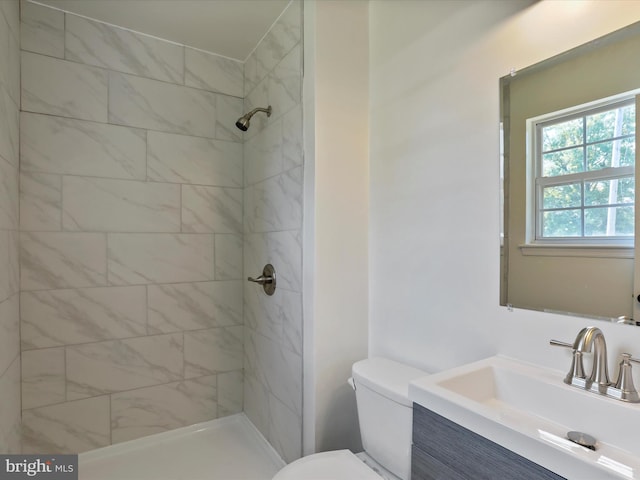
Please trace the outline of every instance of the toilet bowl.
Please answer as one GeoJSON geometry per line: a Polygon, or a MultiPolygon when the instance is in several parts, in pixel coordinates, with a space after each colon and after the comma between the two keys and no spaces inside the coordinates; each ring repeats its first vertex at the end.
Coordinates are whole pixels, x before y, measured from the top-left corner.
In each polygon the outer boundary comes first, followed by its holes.
{"type": "Polygon", "coordinates": [[[364,451],[356,455],[348,450],[329,451],[306,456],[287,465],[274,476],[274,480],[410,480],[412,415],[412,404],[408,397],[409,381],[428,375],[423,371],[385,358],[371,358],[354,363],[352,370],[352,378],[349,382],[356,392],[358,416],[364,451]]]}

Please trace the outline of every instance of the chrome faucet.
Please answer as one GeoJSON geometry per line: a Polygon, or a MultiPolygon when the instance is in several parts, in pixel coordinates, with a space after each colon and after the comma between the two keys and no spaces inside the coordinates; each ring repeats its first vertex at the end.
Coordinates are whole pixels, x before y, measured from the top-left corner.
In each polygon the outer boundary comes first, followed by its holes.
{"type": "Polygon", "coordinates": [[[586,384],[586,388],[599,393],[606,394],[608,388],[611,384],[608,373],[607,358],[607,351],[605,339],[601,330],[596,327],[586,327],[579,332],[574,342],[573,347],[576,352],[585,352],[589,353],[593,351],[593,365],[591,374],[587,379],[586,384]]]}
{"type": "Polygon", "coordinates": [[[617,380],[615,386],[609,379],[607,361],[607,352],[605,339],[601,329],[594,327],[586,327],[579,332],[573,344],[553,340],[549,341],[551,345],[571,348],[573,352],[573,357],[571,369],[564,379],[564,383],[586,390],[627,402],[636,403],[640,402],[640,396],[634,387],[631,372],[631,362],[640,363],[640,360],[633,358],[629,353],[623,353],[617,380]],[[582,353],[593,353],[593,365],[591,374],[586,378],[582,363],[582,353]]]}

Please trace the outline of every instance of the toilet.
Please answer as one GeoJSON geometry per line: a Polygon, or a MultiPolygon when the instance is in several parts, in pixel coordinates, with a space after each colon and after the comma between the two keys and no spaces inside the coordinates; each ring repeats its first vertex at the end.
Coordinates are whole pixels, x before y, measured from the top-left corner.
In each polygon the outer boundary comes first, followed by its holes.
{"type": "Polygon", "coordinates": [[[274,476],[274,480],[410,480],[411,465],[412,403],[408,397],[408,386],[410,381],[428,375],[424,371],[387,359],[378,357],[356,362],[352,368],[352,377],[349,382],[355,390],[360,428],[364,452],[355,454],[348,450],[329,451],[306,456],[287,465],[274,476]]]}

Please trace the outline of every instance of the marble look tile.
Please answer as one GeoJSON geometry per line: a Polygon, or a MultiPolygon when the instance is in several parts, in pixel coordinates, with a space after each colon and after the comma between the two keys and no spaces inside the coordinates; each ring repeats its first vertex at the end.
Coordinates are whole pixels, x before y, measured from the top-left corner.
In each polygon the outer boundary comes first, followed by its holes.
{"type": "Polygon", "coordinates": [[[154,285],[148,285],[148,325],[150,333],[166,333],[242,324],[242,283],[238,281],[227,281],[223,282],[206,282],[154,285]]]}
{"type": "Polygon", "coordinates": [[[107,122],[107,74],[104,70],[28,52],[22,52],[22,110],[27,111],[103,122],[107,122]]]}
{"type": "Polygon", "coordinates": [[[19,225],[19,178],[17,168],[0,157],[0,229],[17,230],[19,225]]]}
{"type": "Polygon", "coordinates": [[[19,163],[19,114],[18,107],[13,102],[5,90],[6,89],[0,88],[0,158],[17,167],[19,163]]]}
{"type": "Polygon", "coordinates": [[[8,231],[8,248],[9,258],[8,265],[9,289],[9,293],[12,294],[19,292],[20,286],[20,271],[19,256],[20,258],[19,239],[20,233],[17,231],[8,231]]]}
{"type": "Polygon", "coordinates": [[[20,131],[21,153],[20,151],[21,170],[51,173],[131,179],[146,179],[146,133],[142,130],[124,127],[23,112],[21,116],[20,131]]]}
{"type": "Polygon", "coordinates": [[[58,175],[47,174],[32,172],[20,172],[20,229],[26,231],[60,231],[62,227],[62,178],[58,175]]]}
{"type": "Polygon", "coordinates": [[[274,68],[299,41],[301,37],[301,20],[300,3],[294,1],[287,9],[265,36],[256,49],[257,69],[258,77],[261,79],[274,68]]]}
{"type": "Polygon", "coordinates": [[[251,185],[282,172],[283,163],[282,160],[283,146],[282,123],[279,119],[273,121],[264,129],[245,143],[244,169],[245,177],[245,185],[251,185]]]}
{"type": "Polygon", "coordinates": [[[268,179],[247,188],[245,195],[247,203],[246,212],[249,216],[248,223],[251,232],[261,232],[299,229],[302,225],[302,167],[297,167],[279,175],[268,179]]]}
{"type": "Polygon", "coordinates": [[[243,326],[233,326],[231,327],[221,327],[205,330],[191,331],[184,334],[185,377],[189,378],[242,369],[243,363],[243,326]]]}
{"type": "Polygon", "coordinates": [[[21,232],[20,239],[21,289],[28,290],[94,286],[101,286],[106,285],[106,235],[93,233],[21,232]]]}
{"type": "Polygon", "coordinates": [[[215,140],[198,137],[171,134],[149,131],[148,136],[148,176],[150,180],[189,184],[195,184],[226,187],[243,187],[242,144],[232,142],[215,140]]]}
{"type": "Polygon", "coordinates": [[[21,41],[20,48],[23,50],[60,58],[64,58],[65,40],[65,23],[64,12],[22,0],[21,5],[21,23],[20,27],[21,41]]]}
{"type": "Polygon", "coordinates": [[[268,437],[269,421],[270,412],[269,411],[269,393],[265,386],[249,371],[245,367],[244,396],[243,402],[244,404],[244,412],[265,438],[268,437]]]}
{"type": "Polygon", "coordinates": [[[216,376],[209,376],[196,379],[172,383],[135,390],[112,395],[111,411],[112,441],[116,443],[214,419],[217,415],[216,376]]]}
{"type": "Polygon", "coordinates": [[[284,460],[288,463],[298,459],[302,456],[302,416],[290,409],[276,398],[270,397],[269,402],[269,433],[268,437],[269,442],[284,460]]]}
{"type": "Polygon", "coordinates": [[[4,16],[9,28],[16,37],[19,38],[20,21],[19,14],[20,4],[19,0],[4,0],[0,2],[0,15],[4,16]]]}
{"type": "Polygon", "coordinates": [[[111,25],[91,20],[71,14],[66,14],[66,59],[122,72],[174,83],[182,84],[184,75],[184,48],[180,45],[130,31],[111,25]]]}
{"type": "Polygon", "coordinates": [[[245,276],[252,275],[256,272],[261,272],[263,267],[267,263],[273,264],[276,270],[278,278],[278,288],[299,292],[301,291],[302,251],[300,232],[296,231],[277,232],[245,235],[244,262],[245,276]]]}
{"type": "Polygon", "coordinates": [[[216,94],[200,90],[118,73],[111,72],[109,76],[109,122],[124,125],[168,132],[212,138],[215,137],[217,115],[216,94]]]}
{"type": "Polygon", "coordinates": [[[273,114],[275,118],[287,112],[300,103],[302,94],[301,55],[301,47],[297,44],[274,69],[268,76],[267,93],[270,104],[278,107],[273,114]]]}
{"type": "Polygon", "coordinates": [[[9,266],[10,264],[10,244],[9,237],[10,231],[4,230],[0,230],[0,302],[2,302],[8,298],[14,293],[11,291],[10,276],[9,274],[10,270],[9,266]]]}
{"type": "Polygon", "coordinates": [[[183,371],[183,340],[181,334],[170,334],[109,341],[66,347],[67,396],[69,400],[122,391],[181,380],[183,371]]]}
{"type": "Polygon", "coordinates": [[[243,279],[242,263],[243,261],[243,241],[241,235],[227,234],[217,234],[214,236],[215,268],[215,280],[238,280],[243,279]]]}
{"type": "Polygon", "coordinates": [[[233,142],[243,142],[243,133],[235,125],[236,121],[244,114],[243,109],[243,99],[235,97],[220,94],[216,94],[216,111],[215,134],[216,139],[232,141],[233,142]]]}
{"type": "Polygon", "coordinates": [[[0,72],[0,83],[6,90],[16,107],[20,105],[20,49],[19,38],[11,28],[10,29],[0,14],[0,65],[4,65],[0,72]]]}
{"type": "Polygon", "coordinates": [[[182,231],[190,233],[242,233],[242,190],[237,188],[182,185],[182,231]]]}
{"type": "Polygon", "coordinates": [[[255,51],[247,58],[244,64],[244,94],[245,98],[258,84],[261,78],[258,78],[258,74],[257,59],[255,51]]]}
{"type": "Polygon", "coordinates": [[[110,441],[109,396],[104,396],[37,408],[23,411],[23,454],[41,454],[45,453],[60,454],[74,454],[109,445],[110,441]]]}
{"type": "MultiPolygon", "coordinates": [[[[256,86],[244,97],[244,111],[248,112],[257,107],[265,107],[270,104],[268,96],[268,78],[266,77],[258,82],[256,86]]],[[[281,113],[279,105],[272,105],[273,112],[272,117],[268,117],[265,115],[255,115],[251,120],[251,127],[244,135],[245,139],[250,138],[259,133],[268,125],[273,122],[270,120],[275,119],[276,109],[279,117],[281,113]]]]}
{"type": "Polygon", "coordinates": [[[303,135],[302,112],[302,107],[299,105],[283,116],[283,170],[288,170],[297,166],[302,166],[304,157],[303,146],[303,135]]]}
{"type": "Polygon", "coordinates": [[[257,332],[277,342],[298,355],[302,355],[302,297],[300,293],[281,289],[277,289],[273,296],[267,296],[260,290],[245,284],[244,307],[245,324],[257,332]]]}
{"type": "Polygon", "coordinates": [[[243,372],[240,370],[231,372],[219,373],[217,376],[217,389],[218,411],[218,418],[243,412],[243,372]]]}
{"type": "Polygon", "coordinates": [[[118,180],[82,177],[64,177],[63,182],[64,199],[63,204],[63,229],[70,231],[146,232],[180,232],[180,186],[171,184],[125,180],[118,180]]]}
{"type": "Polygon", "coordinates": [[[19,330],[19,306],[18,295],[13,295],[0,303],[0,376],[4,373],[15,360],[19,353],[20,334],[19,330]]]}
{"type": "Polygon", "coordinates": [[[199,50],[189,48],[185,48],[185,85],[242,98],[244,89],[243,86],[243,66],[242,62],[223,57],[199,50]]]}
{"type": "Polygon", "coordinates": [[[21,367],[20,356],[17,354],[13,361],[6,371],[0,375],[0,450],[5,454],[21,454],[21,443],[21,367]]]}
{"type": "Polygon", "coordinates": [[[192,282],[213,280],[213,237],[209,235],[177,234],[108,234],[108,276],[110,284],[115,285],[183,282],[192,282]]]}
{"type": "Polygon", "coordinates": [[[21,309],[21,338],[23,350],[28,349],[92,342],[104,340],[146,335],[146,291],[144,286],[132,286],[130,287],[106,287],[22,292],[20,301],[21,309]]]}
{"type": "Polygon", "coordinates": [[[65,355],[64,348],[49,348],[22,352],[22,408],[27,409],[64,402],[66,398],[65,373],[65,355]]]}

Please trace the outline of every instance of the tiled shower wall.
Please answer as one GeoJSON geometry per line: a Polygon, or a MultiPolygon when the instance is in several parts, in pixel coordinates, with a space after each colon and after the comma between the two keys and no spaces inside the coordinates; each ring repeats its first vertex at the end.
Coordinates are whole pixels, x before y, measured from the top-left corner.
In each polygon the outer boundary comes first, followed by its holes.
{"type": "MultiPolygon", "coordinates": [[[[22,92],[20,173],[22,404],[24,453],[78,452],[242,411],[243,379],[242,257],[243,197],[242,135],[233,125],[243,110],[243,64],[31,3],[22,2],[22,92]]],[[[2,242],[9,243],[17,216],[1,211],[2,242]]],[[[13,381],[17,353],[5,360],[6,348],[0,352],[5,381],[13,381]]],[[[7,156],[0,161],[8,176],[15,175],[17,156],[10,148],[7,156]]],[[[3,309],[17,309],[15,288],[3,290],[3,309]]],[[[17,105],[17,92],[1,91],[0,102],[17,105]]]]}
{"type": "Polygon", "coordinates": [[[0,1],[0,453],[20,453],[20,367],[18,237],[18,187],[19,141],[18,137],[20,94],[19,59],[19,0],[0,1]]]}
{"type": "Polygon", "coordinates": [[[294,0],[245,63],[245,110],[272,105],[273,113],[269,119],[262,113],[253,117],[244,147],[245,210],[244,221],[244,260],[245,276],[259,276],[265,263],[273,263],[277,274],[277,289],[272,297],[266,296],[257,285],[246,283],[244,292],[245,346],[245,413],[287,462],[301,457],[302,419],[302,204],[303,170],[301,93],[302,65],[301,1],[294,0]]]}

